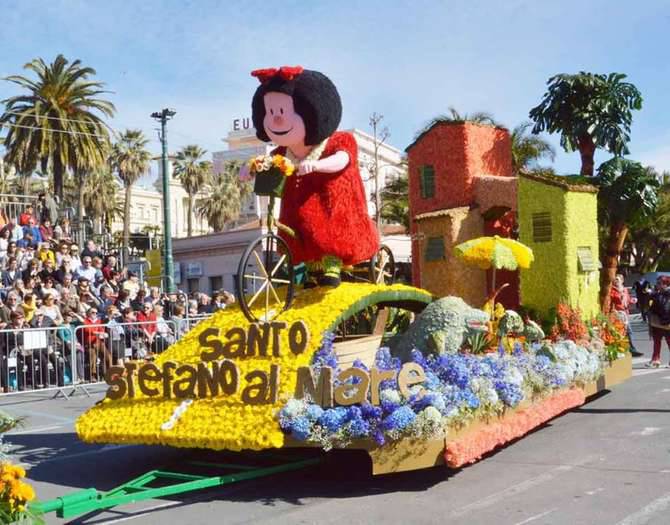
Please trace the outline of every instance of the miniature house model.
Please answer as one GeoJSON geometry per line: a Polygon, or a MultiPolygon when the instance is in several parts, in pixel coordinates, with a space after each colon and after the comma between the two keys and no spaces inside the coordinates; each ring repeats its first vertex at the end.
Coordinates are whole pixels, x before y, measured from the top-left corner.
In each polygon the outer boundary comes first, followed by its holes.
{"type": "Polygon", "coordinates": [[[574,307],[578,306],[585,317],[589,318],[599,313],[599,268],[597,206],[597,188],[571,177],[520,175],[518,196],[519,206],[518,214],[520,241],[533,249],[535,260],[530,269],[521,271],[521,297],[523,305],[545,315],[561,301],[574,307]]]}
{"type": "MultiPolygon", "coordinates": [[[[509,231],[504,231],[502,218],[506,214],[513,217],[517,207],[517,180],[512,173],[511,144],[508,131],[503,128],[464,122],[437,122],[422,133],[406,150],[408,155],[410,223],[412,238],[412,272],[414,285],[426,289],[437,296],[456,295],[473,305],[482,305],[488,293],[487,286],[490,282],[485,271],[465,264],[453,255],[454,246],[467,240],[484,235],[509,236],[509,231]]],[[[518,305],[518,278],[516,272],[500,272],[499,282],[508,282],[512,285],[499,298],[506,306],[511,307],[518,305]]]]}

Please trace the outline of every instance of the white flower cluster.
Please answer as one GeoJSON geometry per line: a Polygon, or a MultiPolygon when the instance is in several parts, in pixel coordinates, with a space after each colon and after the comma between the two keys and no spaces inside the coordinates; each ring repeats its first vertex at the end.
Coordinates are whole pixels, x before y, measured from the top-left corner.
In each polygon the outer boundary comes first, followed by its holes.
{"type": "Polygon", "coordinates": [[[446,423],[443,418],[438,409],[432,406],[428,406],[419,413],[412,424],[411,435],[418,438],[425,439],[434,439],[442,437],[445,435],[446,423]]]}
{"type": "Polygon", "coordinates": [[[559,373],[563,376],[567,383],[586,383],[594,381],[601,375],[603,370],[602,363],[597,353],[592,352],[570,340],[563,340],[554,344],[552,350],[557,359],[557,365],[559,369],[559,373]]]}

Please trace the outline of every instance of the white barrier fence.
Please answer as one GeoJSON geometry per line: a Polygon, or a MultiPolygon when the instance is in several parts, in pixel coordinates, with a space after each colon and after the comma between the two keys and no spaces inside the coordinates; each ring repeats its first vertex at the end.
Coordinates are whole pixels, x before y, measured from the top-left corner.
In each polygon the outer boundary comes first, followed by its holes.
{"type": "Polygon", "coordinates": [[[78,326],[11,329],[0,330],[0,397],[15,394],[38,391],[53,391],[66,397],[79,390],[87,393],[86,386],[103,383],[108,368],[128,360],[140,361],[152,359],[182,337],[196,324],[209,316],[199,316],[190,318],[122,323],[116,322],[83,324],[78,326]]]}

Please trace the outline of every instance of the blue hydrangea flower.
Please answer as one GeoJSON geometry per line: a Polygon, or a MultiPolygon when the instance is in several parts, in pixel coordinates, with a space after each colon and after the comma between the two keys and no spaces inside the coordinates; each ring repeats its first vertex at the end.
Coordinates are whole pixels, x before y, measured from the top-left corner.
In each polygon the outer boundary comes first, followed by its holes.
{"type": "Polygon", "coordinates": [[[310,423],[306,417],[300,417],[294,418],[291,428],[291,432],[292,436],[301,441],[305,441],[309,438],[311,427],[310,423]]]}
{"type": "Polygon", "coordinates": [[[309,404],[306,410],[306,416],[308,420],[312,421],[316,421],[323,415],[323,409],[319,405],[309,404]]]}
{"type": "Polygon", "coordinates": [[[398,408],[383,420],[382,425],[385,430],[402,430],[412,424],[416,417],[416,415],[409,406],[404,405],[398,408]]]}

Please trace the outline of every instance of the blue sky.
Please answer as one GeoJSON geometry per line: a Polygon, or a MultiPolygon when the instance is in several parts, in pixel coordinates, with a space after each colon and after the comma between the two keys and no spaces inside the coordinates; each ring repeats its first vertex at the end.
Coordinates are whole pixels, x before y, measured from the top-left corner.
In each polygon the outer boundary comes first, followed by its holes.
{"type": "MultiPolygon", "coordinates": [[[[509,128],[526,119],[528,110],[541,99],[547,78],[559,72],[623,72],[643,92],[644,108],[634,116],[630,157],[670,170],[670,62],[667,54],[670,23],[670,1],[587,0],[428,1],[335,1],[233,2],[206,0],[60,0],[0,0],[0,77],[20,72],[24,63],[38,56],[50,61],[59,53],[95,68],[119,111],[110,124],[115,129],[142,128],[152,140],[151,149],[157,153],[159,146],[150,113],[164,107],[175,107],[178,116],[169,123],[170,150],[195,142],[210,151],[224,149],[221,140],[230,129],[233,118],[247,116],[256,82],[248,73],[255,68],[298,64],[327,73],[337,85],[345,105],[342,126],[368,130],[368,116],[374,111],[383,114],[391,133],[390,144],[403,149],[427,120],[453,106],[463,112],[488,111],[509,128]]],[[[579,171],[579,155],[560,151],[557,135],[551,138],[559,153],[554,167],[562,174],[579,171]]],[[[0,81],[0,99],[17,93],[14,85],[0,81]]]]}

